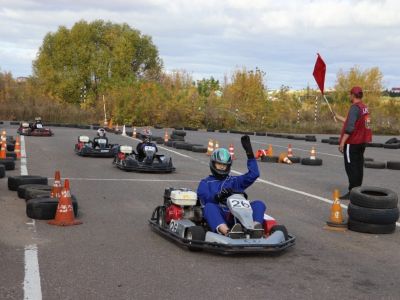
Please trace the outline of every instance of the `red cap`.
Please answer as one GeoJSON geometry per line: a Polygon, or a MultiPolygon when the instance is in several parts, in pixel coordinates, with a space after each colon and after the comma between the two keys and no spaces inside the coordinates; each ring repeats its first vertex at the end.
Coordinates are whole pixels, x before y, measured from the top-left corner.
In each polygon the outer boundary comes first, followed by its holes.
{"type": "Polygon", "coordinates": [[[362,87],[356,86],[354,86],[350,91],[351,94],[355,95],[363,92],[361,88],[362,87]]]}

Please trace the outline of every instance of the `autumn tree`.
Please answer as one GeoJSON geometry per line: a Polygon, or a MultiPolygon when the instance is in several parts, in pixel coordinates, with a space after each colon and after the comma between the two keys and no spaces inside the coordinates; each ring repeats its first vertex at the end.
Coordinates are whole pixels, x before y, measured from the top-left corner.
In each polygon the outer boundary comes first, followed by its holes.
{"type": "Polygon", "coordinates": [[[156,47],[152,42],[151,37],[142,34],[137,30],[130,27],[126,24],[115,24],[98,20],[90,23],[83,21],[78,22],[70,29],[62,26],[54,33],[47,33],[39,50],[37,58],[33,63],[34,75],[40,80],[45,92],[57,99],[71,103],[79,103],[83,90],[87,96],[85,100],[89,106],[95,104],[102,93],[111,87],[140,79],[157,79],[163,66],[156,47]]]}

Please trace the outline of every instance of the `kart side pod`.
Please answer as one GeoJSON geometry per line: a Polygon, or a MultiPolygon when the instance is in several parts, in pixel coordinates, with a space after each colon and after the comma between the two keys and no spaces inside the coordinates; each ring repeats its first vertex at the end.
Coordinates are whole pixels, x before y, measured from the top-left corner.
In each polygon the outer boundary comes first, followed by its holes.
{"type": "Polygon", "coordinates": [[[78,142],[84,143],[88,143],[90,140],[88,136],[79,136],[78,138],[78,142]]]}

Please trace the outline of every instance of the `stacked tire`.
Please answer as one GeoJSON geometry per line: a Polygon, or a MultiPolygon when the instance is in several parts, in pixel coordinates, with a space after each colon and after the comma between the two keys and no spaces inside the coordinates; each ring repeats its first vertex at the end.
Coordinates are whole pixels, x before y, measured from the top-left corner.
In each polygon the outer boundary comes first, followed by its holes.
{"type": "Polygon", "coordinates": [[[366,233],[379,234],[386,234],[394,232],[396,228],[396,223],[399,218],[398,197],[396,193],[388,189],[377,187],[358,187],[352,189],[350,195],[350,203],[348,207],[348,228],[353,231],[366,233]]]}

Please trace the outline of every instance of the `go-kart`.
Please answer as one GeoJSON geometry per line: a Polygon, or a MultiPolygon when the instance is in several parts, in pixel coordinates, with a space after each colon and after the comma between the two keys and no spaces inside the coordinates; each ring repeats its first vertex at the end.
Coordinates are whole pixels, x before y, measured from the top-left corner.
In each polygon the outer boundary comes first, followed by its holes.
{"type": "Polygon", "coordinates": [[[165,155],[156,154],[156,148],[153,146],[145,146],[144,149],[145,157],[142,157],[138,154],[134,152],[132,146],[120,146],[119,149],[118,154],[114,157],[113,164],[120,169],[126,171],[146,172],[151,173],[169,173],[175,171],[175,168],[172,163],[172,158],[165,155]]]}
{"type": "Polygon", "coordinates": [[[109,144],[106,139],[102,138],[97,139],[96,143],[90,140],[88,136],[78,136],[78,142],[75,146],[75,153],[78,155],[88,157],[102,157],[107,158],[114,157],[118,153],[118,149],[119,145],[117,144],[109,144]]]}
{"type": "Polygon", "coordinates": [[[52,136],[53,132],[48,128],[43,128],[43,125],[39,123],[35,125],[32,123],[23,122],[17,130],[17,133],[21,135],[30,136],[52,136]]]}
{"type": "Polygon", "coordinates": [[[166,188],[164,195],[164,204],[155,208],[149,221],[149,223],[153,230],[163,236],[192,251],[199,251],[203,250],[225,254],[252,253],[263,253],[278,252],[295,245],[295,237],[289,234],[283,225],[277,225],[276,220],[272,217],[264,214],[264,220],[263,229],[255,229],[252,214],[252,209],[244,194],[233,194],[226,199],[226,204],[236,221],[241,223],[243,227],[243,234],[238,238],[223,235],[210,231],[209,227],[203,217],[202,208],[198,201],[196,193],[188,189],[166,188]],[[262,238],[252,238],[252,233],[256,230],[263,230],[262,238]]]}

